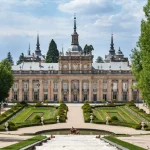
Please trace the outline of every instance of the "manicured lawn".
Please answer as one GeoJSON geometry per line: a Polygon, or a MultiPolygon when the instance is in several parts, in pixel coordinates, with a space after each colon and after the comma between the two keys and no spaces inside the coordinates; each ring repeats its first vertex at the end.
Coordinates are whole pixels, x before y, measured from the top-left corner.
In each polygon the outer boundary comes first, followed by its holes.
{"type": "Polygon", "coordinates": [[[55,118],[54,117],[57,110],[55,109],[57,108],[51,107],[29,107],[27,108],[22,112],[12,119],[11,121],[15,123],[20,123],[31,120],[37,115],[38,115],[44,118],[45,119],[55,118]]]}
{"type": "Polygon", "coordinates": [[[110,141],[122,146],[129,149],[130,150],[145,150],[145,149],[137,146],[123,141],[116,138],[112,136],[105,136],[104,138],[110,141]]]}
{"type": "Polygon", "coordinates": [[[141,120],[132,114],[126,109],[125,110],[125,106],[119,106],[115,107],[100,107],[93,110],[93,112],[97,119],[102,121],[106,121],[106,117],[112,118],[110,117],[116,116],[119,120],[119,121],[127,123],[139,124],[141,121],[141,120]]]}
{"type": "Polygon", "coordinates": [[[18,150],[22,148],[32,144],[36,142],[40,141],[46,138],[46,136],[43,136],[40,135],[36,136],[27,140],[23,141],[20,142],[6,147],[0,149],[3,150],[18,150]]]}

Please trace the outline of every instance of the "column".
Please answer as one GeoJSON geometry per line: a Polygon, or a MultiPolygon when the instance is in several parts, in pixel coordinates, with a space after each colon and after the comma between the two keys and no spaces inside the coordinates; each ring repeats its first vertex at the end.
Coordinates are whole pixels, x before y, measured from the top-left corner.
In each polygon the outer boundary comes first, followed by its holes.
{"type": "Polygon", "coordinates": [[[9,94],[8,101],[11,102],[12,98],[12,87],[9,92],[9,94]]]}
{"type": "Polygon", "coordinates": [[[92,80],[89,80],[89,102],[92,102],[92,98],[93,88],[92,84],[93,84],[92,80]]]}
{"type": "Polygon", "coordinates": [[[71,80],[69,80],[69,102],[71,102],[71,80]]]}
{"type": "Polygon", "coordinates": [[[100,101],[100,80],[97,80],[97,101],[100,101]]]}
{"type": "Polygon", "coordinates": [[[53,92],[54,88],[54,82],[55,81],[51,80],[51,100],[53,103],[54,99],[54,90],[53,92]]]}
{"type": "Polygon", "coordinates": [[[51,93],[50,81],[49,79],[48,82],[48,102],[51,98],[49,97],[51,96],[50,91],[51,93]]]}
{"type": "Polygon", "coordinates": [[[123,80],[119,79],[118,86],[118,101],[122,101],[122,89],[123,89],[122,85],[122,81],[123,80]]]}
{"type": "Polygon", "coordinates": [[[58,92],[59,96],[58,94],[59,100],[62,100],[62,80],[60,78],[59,83],[59,87],[58,92]]]}
{"type": "Polygon", "coordinates": [[[112,93],[112,82],[110,78],[107,83],[108,87],[107,88],[107,100],[110,101],[112,100],[112,95],[111,97],[112,93]]]}
{"type": "Polygon", "coordinates": [[[132,94],[132,88],[131,90],[132,83],[132,79],[129,79],[128,86],[128,101],[131,101],[133,99],[132,94]]]}
{"type": "Polygon", "coordinates": [[[78,81],[80,82],[79,85],[79,102],[82,102],[82,80],[78,81]]]}
{"type": "Polygon", "coordinates": [[[40,85],[39,90],[39,101],[43,101],[43,94],[44,96],[43,89],[43,81],[41,80],[39,80],[40,84],[39,82],[40,85]]]}
{"type": "Polygon", "coordinates": [[[23,89],[22,84],[22,80],[20,78],[19,83],[19,97],[18,101],[22,101],[23,100],[22,97],[22,91],[23,89]]]}
{"type": "Polygon", "coordinates": [[[99,90],[100,94],[100,99],[102,102],[103,98],[103,80],[101,79],[99,83],[100,85],[98,86],[100,86],[99,90]]]}
{"type": "Polygon", "coordinates": [[[32,83],[33,85],[32,80],[31,78],[29,81],[29,101],[32,101],[33,97],[32,95],[33,91],[33,88],[32,85],[33,87],[32,83]]]}

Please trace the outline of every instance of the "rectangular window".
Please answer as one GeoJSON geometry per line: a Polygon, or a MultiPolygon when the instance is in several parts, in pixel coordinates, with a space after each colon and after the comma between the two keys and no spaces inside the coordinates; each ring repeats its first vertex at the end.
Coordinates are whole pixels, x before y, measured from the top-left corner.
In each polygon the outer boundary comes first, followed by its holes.
{"type": "Polygon", "coordinates": [[[103,98],[106,102],[107,98],[107,94],[103,94],[103,98]]]}
{"type": "Polygon", "coordinates": [[[112,96],[113,100],[117,100],[117,92],[113,92],[113,98],[112,96]]]}
{"type": "Polygon", "coordinates": [[[54,89],[57,89],[57,83],[54,83],[54,89]]]}
{"type": "Polygon", "coordinates": [[[38,91],[39,87],[39,85],[36,81],[33,85],[34,89],[34,91],[38,91]]]}
{"type": "Polygon", "coordinates": [[[93,94],[93,101],[97,101],[97,94],[93,94]]]}
{"type": "Polygon", "coordinates": [[[133,99],[134,101],[138,101],[138,96],[137,91],[133,91],[133,99]]]}
{"type": "Polygon", "coordinates": [[[127,101],[127,93],[125,92],[123,92],[123,101],[127,101]]]}
{"type": "Polygon", "coordinates": [[[103,89],[106,90],[107,88],[107,83],[103,83],[103,89]]]}
{"type": "Polygon", "coordinates": [[[39,94],[36,90],[34,93],[34,100],[37,101],[39,100],[39,94]]]}
{"type": "Polygon", "coordinates": [[[68,89],[67,84],[68,83],[63,83],[63,89],[66,90],[68,89]]]}
{"type": "Polygon", "coordinates": [[[88,83],[83,83],[83,89],[86,90],[88,89],[88,83]]]}
{"type": "Polygon", "coordinates": [[[27,101],[28,97],[28,96],[27,92],[24,92],[24,101],[27,101]]]}
{"type": "Polygon", "coordinates": [[[94,83],[93,86],[93,90],[96,90],[97,88],[97,83],[94,83]]]}
{"type": "Polygon", "coordinates": [[[113,90],[117,90],[117,83],[113,83],[113,90]]]}
{"type": "Polygon", "coordinates": [[[48,94],[44,94],[44,100],[47,100],[48,98],[48,94]]]}
{"type": "Polygon", "coordinates": [[[83,98],[85,100],[83,101],[88,100],[87,94],[86,95],[85,93],[83,98]]]}
{"type": "Polygon", "coordinates": [[[18,93],[16,92],[14,92],[14,99],[17,100],[18,100],[18,93]]]}
{"type": "Polygon", "coordinates": [[[44,89],[47,90],[48,88],[48,83],[45,82],[44,85],[44,89]]]}
{"type": "Polygon", "coordinates": [[[123,89],[125,92],[128,88],[127,87],[127,83],[124,82],[123,85],[123,89]]]}
{"type": "Polygon", "coordinates": [[[28,83],[24,83],[24,91],[27,91],[28,89],[28,83]]]}
{"type": "Polygon", "coordinates": [[[57,94],[54,94],[54,101],[57,101],[57,94]]]}

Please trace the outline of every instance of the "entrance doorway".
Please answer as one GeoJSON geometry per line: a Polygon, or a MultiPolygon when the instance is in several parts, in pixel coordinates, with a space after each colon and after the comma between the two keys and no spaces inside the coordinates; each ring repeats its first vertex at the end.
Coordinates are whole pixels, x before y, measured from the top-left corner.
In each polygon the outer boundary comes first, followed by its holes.
{"type": "Polygon", "coordinates": [[[77,95],[74,95],[73,98],[74,98],[74,102],[77,102],[77,95]]]}
{"type": "Polygon", "coordinates": [[[88,100],[87,94],[84,94],[84,101],[87,100],[88,100]]]}

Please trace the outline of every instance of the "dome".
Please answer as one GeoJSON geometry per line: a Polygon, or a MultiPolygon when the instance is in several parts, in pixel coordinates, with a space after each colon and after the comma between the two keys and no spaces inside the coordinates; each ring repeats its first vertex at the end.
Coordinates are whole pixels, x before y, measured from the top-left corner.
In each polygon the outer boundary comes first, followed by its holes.
{"type": "Polygon", "coordinates": [[[122,51],[120,50],[120,46],[119,49],[116,54],[117,55],[123,55],[122,51]]]}
{"type": "Polygon", "coordinates": [[[71,45],[68,49],[68,53],[69,51],[72,52],[82,52],[82,50],[81,46],[77,45],[71,45]]]}

